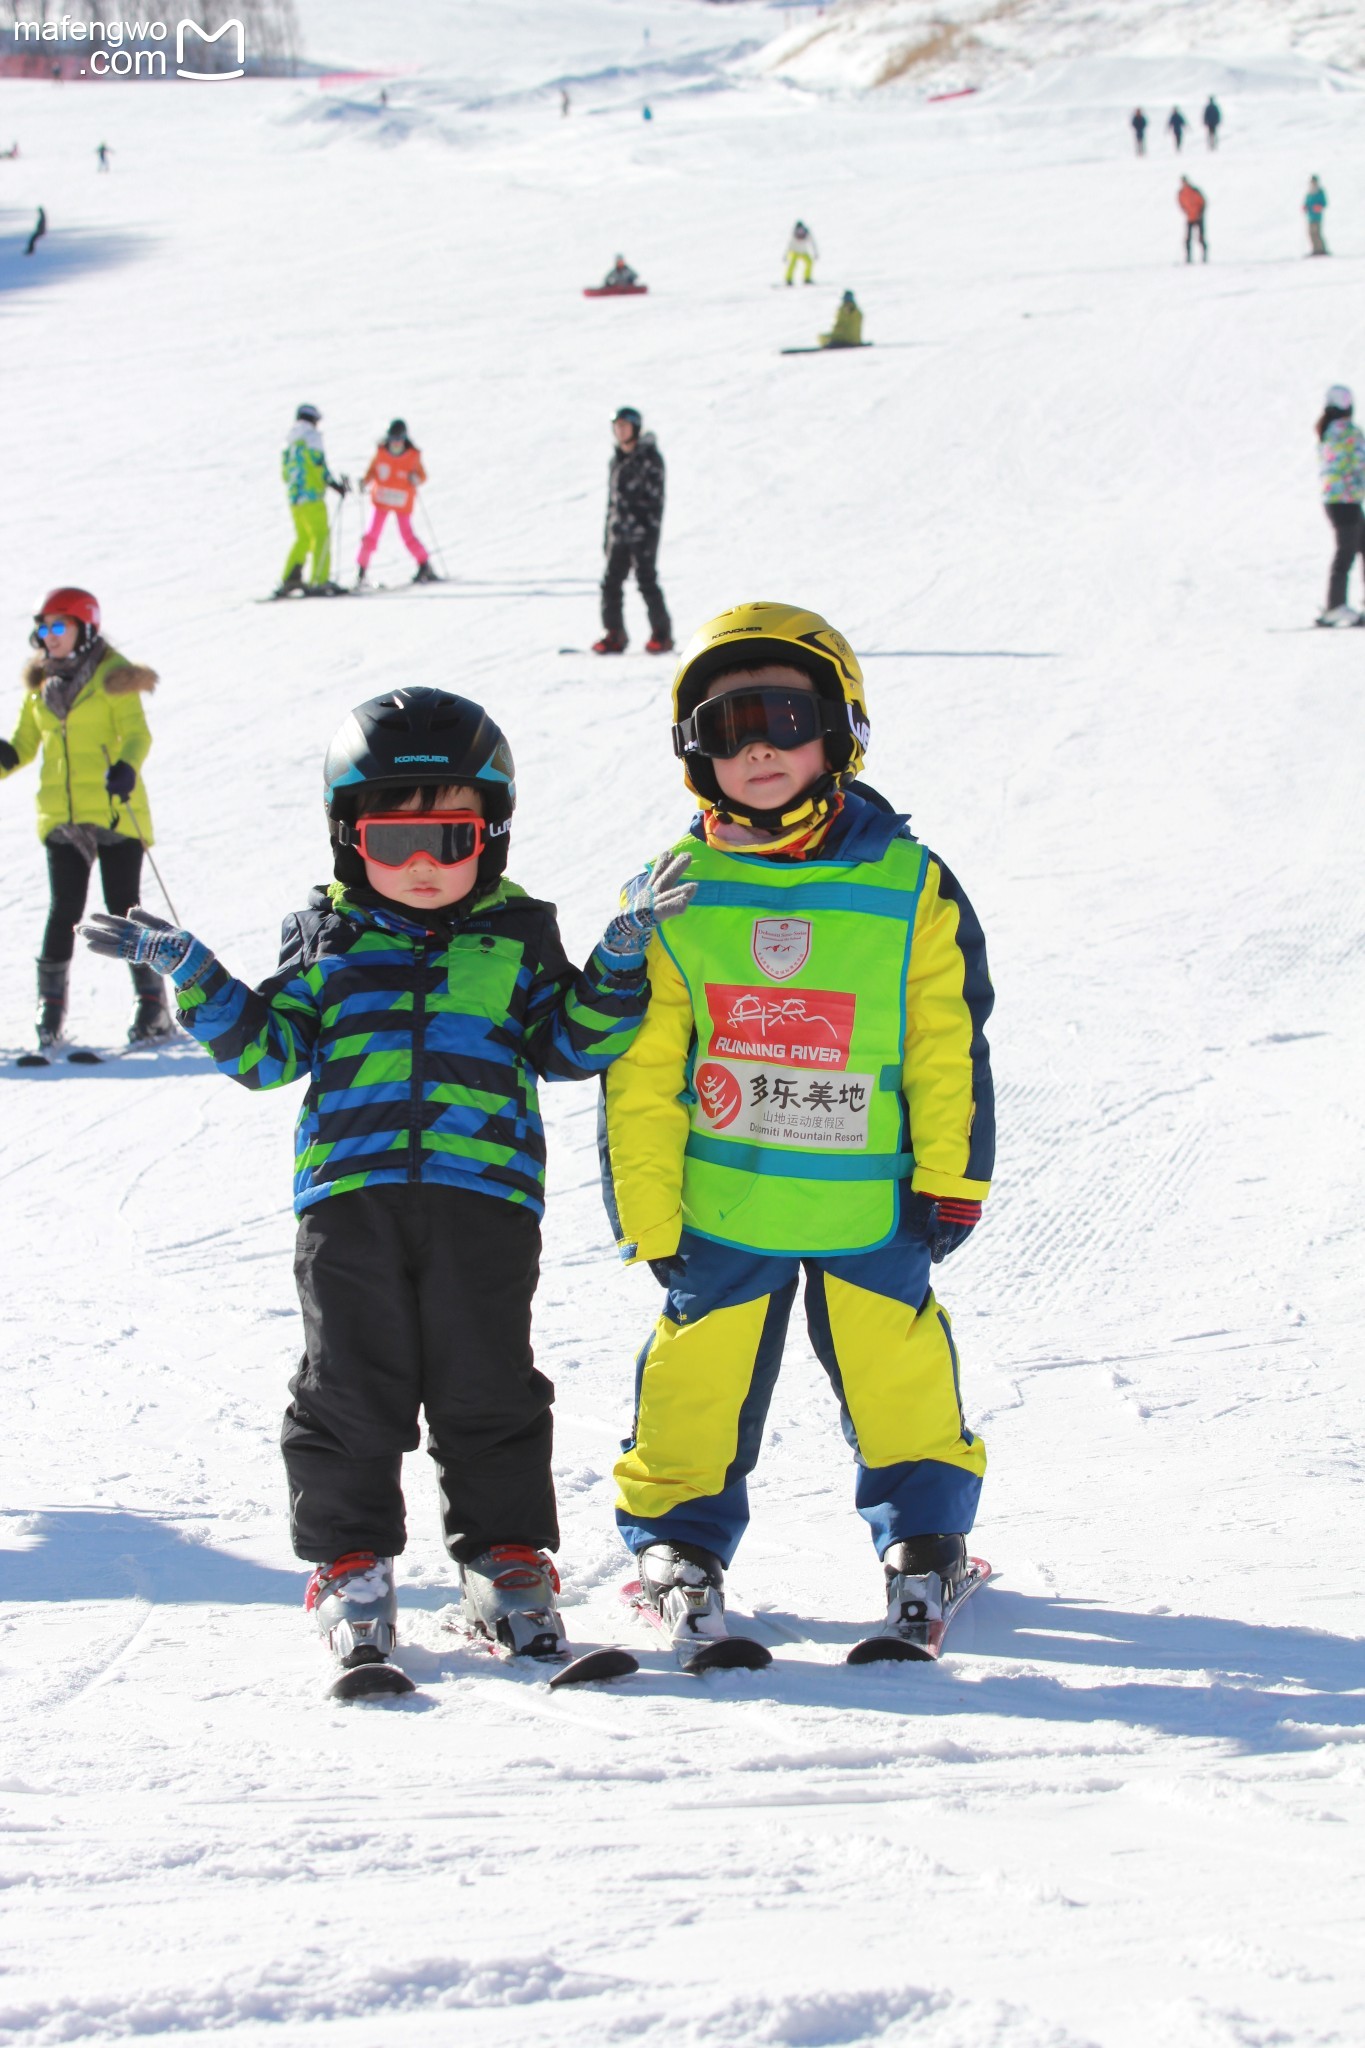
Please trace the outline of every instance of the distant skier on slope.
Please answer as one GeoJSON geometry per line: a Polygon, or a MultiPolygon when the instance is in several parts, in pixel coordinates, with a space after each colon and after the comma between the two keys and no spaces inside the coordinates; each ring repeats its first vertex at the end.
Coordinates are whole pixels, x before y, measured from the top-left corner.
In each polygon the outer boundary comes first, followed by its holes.
{"type": "Polygon", "coordinates": [[[657,655],[672,651],[672,625],[657,574],[656,562],[665,500],[665,463],[652,433],[642,432],[642,414],[633,406],[621,406],[611,422],[616,446],[609,464],[608,503],[604,534],[605,569],[601,586],[602,637],[593,644],[593,652],[603,655],[620,654],[629,645],[624,622],[624,586],[632,567],[652,630],[644,651],[657,655]]]}
{"type": "Polygon", "coordinates": [[[1361,625],[1363,618],[1350,608],[1347,600],[1350,570],[1358,554],[1365,565],[1365,435],[1353,420],[1353,394],[1349,388],[1338,383],[1328,389],[1323,412],[1318,421],[1319,469],[1326,513],[1334,529],[1336,545],[1330,572],[1326,607],[1316,622],[1319,626],[1335,628],[1361,625]]]}
{"type": "Polygon", "coordinates": [[[36,222],[24,250],[25,256],[32,256],[39,241],[47,234],[47,220],[45,209],[40,205],[37,210],[36,222]]]}
{"type": "Polygon", "coordinates": [[[720,614],[688,641],[675,680],[673,746],[702,812],[674,847],[691,851],[697,898],[647,955],[651,1000],[638,1036],[605,1077],[604,1197],[623,1261],[649,1264],[667,1296],[636,1368],[635,1424],[616,1469],[618,1527],[639,1564],[641,1589],[680,1648],[725,1635],[724,1575],[748,1522],[746,1481],[758,1458],[791,1308],[804,1271],[807,1329],[839,1402],[856,1463],[856,1502],[885,1568],[886,1634],[906,1651],[963,1579],[987,1453],[962,1416],[956,1343],[930,1284],[931,1268],[964,1242],[980,1217],[993,1169],[995,1113],[985,1027],[993,1002],[982,931],[959,883],[882,798],[860,792],[869,728],[863,676],[850,644],[821,616],[789,605],[750,603],[720,614]]]}
{"type": "Polygon", "coordinates": [[[1328,198],[1315,173],[1311,178],[1303,204],[1303,211],[1307,220],[1311,255],[1326,256],[1330,253],[1326,247],[1323,232],[1323,222],[1328,203],[1328,198]]]}
{"type": "Polygon", "coordinates": [[[607,290],[621,290],[636,285],[639,281],[637,272],[627,264],[623,256],[618,253],[612,267],[604,277],[602,289],[607,290]]]}
{"type": "Polygon", "coordinates": [[[857,304],[854,292],[847,289],[843,294],[830,331],[818,337],[820,348],[837,348],[861,346],[863,313],[857,304]]]}
{"type": "Polygon", "coordinates": [[[109,160],[111,153],[107,144],[101,142],[96,148],[97,162],[97,167],[100,172],[106,172],[110,169],[109,160]]]}
{"type": "Polygon", "coordinates": [[[792,287],[798,266],[804,266],[803,283],[809,285],[813,280],[813,261],[818,259],[818,249],[813,234],[803,221],[799,220],[795,223],[785,252],[786,260],[785,284],[792,287]]]}
{"type": "Polygon", "coordinates": [[[1210,94],[1203,110],[1202,118],[1206,133],[1208,147],[1212,150],[1217,148],[1219,130],[1222,120],[1221,110],[1214,96],[1210,94]]]}
{"type": "Polygon", "coordinates": [[[372,518],[361,542],[358,557],[357,587],[363,587],[386,520],[393,512],[400,536],[417,565],[412,581],[418,583],[437,581],[426,548],[413,531],[411,519],[419,485],[427,480],[420,451],[409,439],[405,420],[393,419],[383,441],[379,444],[361,481],[361,488],[371,490],[372,518]]]}
{"type": "Polygon", "coordinates": [[[1208,262],[1208,252],[1205,225],[1207,202],[1205,195],[1187,177],[1183,177],[1177,196],[1177,203],[1185,217],[1185,259],[1187,263],[1193,262],[1193,244],[1196,234],[1200,243],[1203,261],[1208,262]]]}
{"type": "Polygon", "coordinates": [[[1166,125],[1167,130],[1171,133],[1176,151],[1180,153],[1183,143],[1183,136],[1188,123],[1180,109],[1175,107],[1168,118],[1166,125]]]}
{"type": "MultiPolygon", "coordinates": [[[[40,755],[37,832],[46,852],[51,902],[37,965],[37,1041],[41,1051],[57,1046],[64,1035],[75,927],[84,911],[92,868],[97,862],[107,909],[122,914],[138,901],[144,850],[153,842],[152,818],[141,771],[152,742],[141,700],[157,686],[156,671],[129,661],[103,639],[99,602],[89,590],[61,585],[49,593],[35,619],[31,642],[38,654],[24,667],[24,700],[10,741],[0,741],[0,776],[8,776],[40,755]]],[[[136,1003],[127,1039],[142,1046],[175,1035],[161,975],[145,965],[133,966],[136,1003]]]]}
{"type": "Polygon", "coordinates": [[[146,913],[93,919],[81,930],[95,951],[156,968],[175,979],[182,1020],[226,1075],[255,1091],[310,1077],[298,1126],[296,1271],[306,1344],[282,1431],[294,1552],[315,1565],[305,1600],[316,1626],[357,1689],[410,1690],[388,1659],[398,1624],[392,1559],[406,1547],[401,1458],[418,1447],[421,1409],[439,1476],[445,1547],[459,1567],[467,1616],[511,1654],[557,1657],[565,1647],[550,1553],[560,1542],[551,1467],[553,1387],[534,1367],[529,1323],[538,1270],[546,1156],[536,1081],[596,1078],[632,1039],[645,1005],[644,950],[656,923],[681,911],[690,895],[679,861],[635,888],[582,971],[567,962],[552,909],[504,879],[516,787],[508,740],[478,703],[423,685],[372,699],[347,716],[327,751],[323,777],[336,880],[286,921],[280,966],[256,991],[234,979],[198,938],[146,913]]]}
{"type": "Polygon", "coordinates": [[[1135,139],[1136,153],[1140,156],[1145,154],[1145,138],[1149,123],[1142,108],[1136,108],[1132,114],[1130,123],[1135,139]]]}
{"type": "Polygon", "coordinates": [[[326,493],[330,489],[344,498],[350,487],[347,477],[334,477],[328,468],[319,427],[322,415],[314,404],[299,405],[280,463],[295,531],[295,541],[287,557],[281,582],[274,595],[281,597],[301,589],[324,593],[332,591],[330,535],[326,493]],[[311,558],[311,574],[305,583],[304,571],[311,558]]]}

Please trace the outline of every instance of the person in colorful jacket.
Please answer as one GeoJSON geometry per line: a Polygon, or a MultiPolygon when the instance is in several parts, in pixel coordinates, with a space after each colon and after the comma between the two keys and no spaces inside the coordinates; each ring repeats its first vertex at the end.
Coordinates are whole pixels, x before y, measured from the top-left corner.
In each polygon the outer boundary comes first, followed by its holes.
{"type": "Polygon", "coordinates": [[[174,978],[182,1020],[224,1072],[253,1091],[309,1080],[297,1127],[294,1203],[299,1220],[295,1269],[307,1340],[282,1433],[295,1553],[316,1563],[307,1602],[340,1662],[381,1661],[396,1639],[392,1558],[405,1547],[401,1455],[417,1448],[422,1408],[439,1474],[445,1545],[459,1565],[469,1614],[513,1653],[556,1654],[564,1647],[549,1556],[559,1542],[551,1467],[553,1386],[534,1367],[529,1334],[544,1202],[545,1146],[535,1081],[598,1076],[630,1042],[648,1001],[643,947],[656,921],[680,911],[688,895],[675,860],[634,893],[581,971],[566,960],[552,904],[532,898],[504,876],[516,789],[508,740],[479,704],[421,685],[358,706],[331,741],[323,774],[336,880],[285,921],[279,968],[258,990],[232,977],[197,938],[137,909],[130,918],[95,917],[82,930],[95,950],[154,965],[174,978]]]}
{"type": "Polygon", "coordinates": [[[837,348],[861,346],[863,314],[851,289],[843,293],[830,332],[818,336],[820,348],[837,348]]]}
{"type": "Polygon", "coordinates": [[[333,476],[327,464],[320,429],[321,413],[315,405],[303,404],[298,409],[280,462],[296,537],[287,557],[280,585],[274,594],[279,598],[305,588],[315,591],[332,590],[329,520],[325,494],[329,488],[344,498],[350,487],[348,478],[333,476]],[[305,566],[311,563],[311,571],[305,582],[305,566]]]}
{"type": "Polygon", "coordinates": [[[1352,627],[1361,624],[1364,614],[1357,614],[1347,603],[1350,570],[1358,554],[1365,563],[1365,435],[1353,420],[1353,392],[1343,384],[1330,386],[1317,426],[1320,476],[1326,513],[1334,529],[1336,544],[1330,571],[1326,607],[1315,623],[1324,627],[1352,627]]]}
{"type": "Polygon", "coordinates": [[[1303,210],[1306,217],[1310,242],[1310,253],[1319,256],[1328,256],[1323,233],[1323,222],[1329,199],[1315,173],[1310,179],[1309,187],[1303,202],[1303,210]]]}
{"type": "Polygon", "coordinates": [[[803,283],[809,285],[813,280],[813,261],[818,258],[818,249],[813,234],[803,221],[798,220],[795,224],[785,252],[786,260],[785,282],[787,286],[793,285],[798,266],[804,266],[803,283]]]}
{"type": "Polygon", "coordinates": [[[802,1271],[809,1336],[834,1388],[857,1464],[855,1499],[885,1567],[890,1631],[916,1599],[930,1618],[961,1578],[987,1457],[962,1411],[956,1339],[930,1284],[931,1265],[962,1244],[980,1216],[993,1168],[995,1114],[985,1025],[993,1003],[981,927],[958,881],[888,804],[858,781],[870,732],[862,675],[849,643],[819,615],[787,605],[754,603],[720,614],[688,642],[675,680],[673,745],[702,811],[677,846],[691,850],[692,905],[648,946],[650,1005],[638,1036],[605,1078],[603,1146],[605,1197],[623,1260],[648,1263],[667,1291],[662,1314],[638,1358],[635,1419],[617,1471],[619,1529],[639,1561],[642,1590],[678,1640],[723,1632],[723,1577],[748,1522],[747,1493],[802,1271]]]}
{"type": "Polygon", "coordinates": [[[385,439],[379,444],[361,482],[361,489],[370,488],[372,517],[359,548],[357,587],[362,587],[389,513],[394,513],[400,537],[417,564],[413,582],[437,581],[426,549],[413,530],[411,520],[419,486],[427,480],[419,449],[410,441],[405,421],[397,418],[390,423],[385,439]]]}
{"type": "MultiPolygon", "coordinates": [[[[87,590],[67,585],[50,591],[36,617],[31,642],[38,654],[25,666],[20,714],[9,741],[0,741],[0,778],[39,758],[38,835],[46,852],[51,900],[38,961],[37,1039],[40,1051],[56,1046],[64,1036],[75,928],[84,911],[92,868],[97,861],[107,909],[123,914],[138,900],[144,850],[153,843],[152,818],[141,771],[152,742],[141,700],[156,688],[156,671],[129,661],[102,638],[99,600],[87,590]]],[[[150,1044],[175,1034],[161,976],[145,966],[134,967],[135,1007],[128,1035],[130,1044],[150,1044]]]]}

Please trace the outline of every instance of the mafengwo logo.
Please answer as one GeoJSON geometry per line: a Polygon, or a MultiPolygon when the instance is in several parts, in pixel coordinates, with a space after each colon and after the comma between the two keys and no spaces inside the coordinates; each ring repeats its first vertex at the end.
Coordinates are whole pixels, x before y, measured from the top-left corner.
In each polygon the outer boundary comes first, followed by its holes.
{"type": "MultiPolygon", "coordinates": [[[[94,78],[166,78],[168,71],[169,22],[160,19],[88,20],[66,15],[38,21],[15,21],[12,32],[14,48],[43,43],[60,45],[70,62],[70,45],[90,45],[78,75],[94,78]]],[[[209,30],[194,20],[182,17],[175,25],[175,77],[198,82],[223,82],[245,76],[246,41],[243,21],[232,18],[209,30]],[[221,53],[213,47],[229,37],[221,53]],[[211,60],[212,68],[199,68],[211,60]]]]}

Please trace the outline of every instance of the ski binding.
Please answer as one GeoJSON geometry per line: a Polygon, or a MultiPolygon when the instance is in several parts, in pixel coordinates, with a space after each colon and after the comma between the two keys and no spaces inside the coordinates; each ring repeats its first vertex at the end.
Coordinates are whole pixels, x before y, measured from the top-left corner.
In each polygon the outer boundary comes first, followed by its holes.
{"type": "Polygon", "coordinates": [[[936,1661],[940,1658],[947,1630],[955,1614],[970,1596],[992,1576],[991,1566],[984,1560],[970,1557],[966,1573],[944,1605],[941,1617],[898,1632],[884,1629],[860,1639],[848,1652],[844,1662],[850,1665],[895,1661],[936,1661]]]}

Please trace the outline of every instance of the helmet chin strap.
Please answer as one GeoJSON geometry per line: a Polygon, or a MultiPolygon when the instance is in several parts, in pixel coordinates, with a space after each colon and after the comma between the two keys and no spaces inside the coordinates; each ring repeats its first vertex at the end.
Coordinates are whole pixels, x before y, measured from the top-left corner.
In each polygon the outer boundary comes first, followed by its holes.
{"type": "Polygon", "coordinates": [[[838,776],[828,771],[791,806],[773,809],[743,809],[722,794],[709,807],[719,821],[774,833],[807,832],[830,814],[838,787],[838,776]]]}

